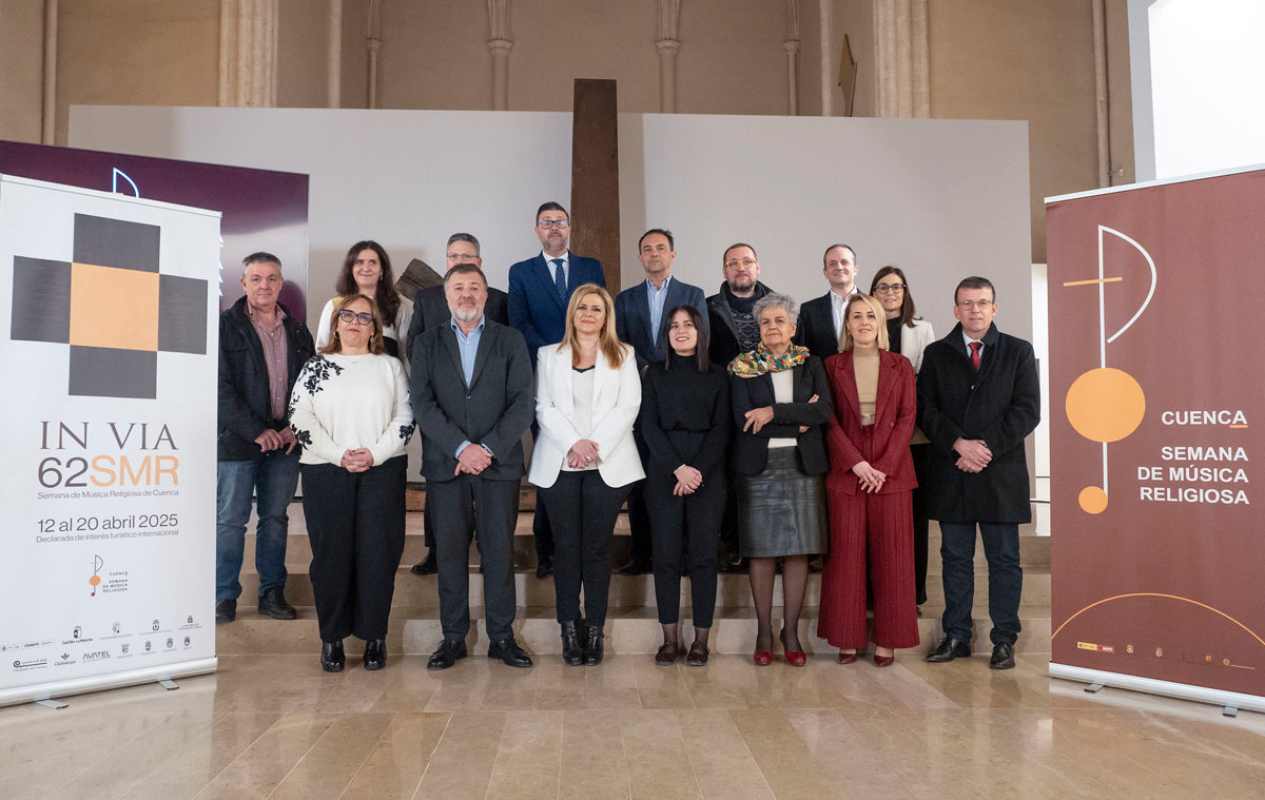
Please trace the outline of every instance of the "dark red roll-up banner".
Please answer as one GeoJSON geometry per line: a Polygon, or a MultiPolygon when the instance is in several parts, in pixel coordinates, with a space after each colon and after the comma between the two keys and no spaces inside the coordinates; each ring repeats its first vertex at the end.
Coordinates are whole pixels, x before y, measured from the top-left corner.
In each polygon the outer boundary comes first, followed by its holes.
{"type": "Polygon", "coordinates": [[[1142,184],[1047,199],[1050,358],[1052,562],[1052,676],[1265,711],[1265,491],[1265,352],[1265,169],[1258,168],[1142,184]]]}

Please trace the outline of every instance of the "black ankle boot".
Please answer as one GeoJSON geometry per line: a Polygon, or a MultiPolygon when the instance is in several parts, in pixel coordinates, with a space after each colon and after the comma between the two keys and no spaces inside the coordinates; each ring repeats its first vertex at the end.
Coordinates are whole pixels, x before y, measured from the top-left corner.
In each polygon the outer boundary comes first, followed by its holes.
{"type": "Polygon", "coordinates": [[[345,664],[345,657],[342,640],[332,642],[328,641],[322,641],[321,664],[324,671],[333,673],[343,671],[345,664]]]}
{"type": "Polygon", "coordinates": [[[584,664],[584,651],[580,642],[577,623],[573,621],[561,623],[561,636],[563,651],[562,656],[565,663],[571,666],[578,666],[584,664]]]}
{"type": "Polygon", "coordinates": [[[583,651],[583,664],[590,666],[597,665],[602,662],[604,653],[604,638],[603,627],[599,625],[586,625],[586,633],[583,651]]]}
{"type": "Polygon", "coordinates": [[[386,647],[385,638],[366,641],[363,658],[364,668],[371,671],[383,669],[386,662],[386,647]]]}

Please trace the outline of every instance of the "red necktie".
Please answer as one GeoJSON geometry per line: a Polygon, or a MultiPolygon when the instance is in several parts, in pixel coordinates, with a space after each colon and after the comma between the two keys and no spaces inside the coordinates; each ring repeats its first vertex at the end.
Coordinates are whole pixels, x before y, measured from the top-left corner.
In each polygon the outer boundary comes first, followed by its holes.
{"type": "Polygon", "coordinates": [[[972,341],[968,344],[971,351],[971,361],[973,366],[976,371],[980,370],[981,362],[981,355],[982,343],[978,341],[972,341]]]}

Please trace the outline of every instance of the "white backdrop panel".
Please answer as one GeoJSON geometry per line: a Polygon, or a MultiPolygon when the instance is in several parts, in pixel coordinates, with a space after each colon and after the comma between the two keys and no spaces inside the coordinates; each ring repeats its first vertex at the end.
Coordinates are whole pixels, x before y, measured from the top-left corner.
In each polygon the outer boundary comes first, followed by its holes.
{"type": "MultiPolygon", "coordinates": [[[[677,275],[715,292],[723,247],[739,239],[753,242],[760,251],[766,282],[803,300],[824,293],[820,252],[831,241],[848,241],[859,250],[861,285],[885,262],[905,267],[923,312],[943,334],[951,323],[951,289],[961,275],[982,274],[994,279],[999,291],[1000,326],[1025,338],[1031,332],[1027,125],[1021,122],[626,114],[620,120],[623,285],[639,279],[635,239],[646,226],[667,226],[678,237],[677,275]]],[[[569,202],[571,119],[570,113],[191,108],[75,106],[71,113],[71,146],[310,173],[310,315],[314,318],[329,293],[346,246],[361,238],[378,238],[401,269],[414,256],[441,268],[443,241],[456,229],[479,235],[491,282],[504,288],[509,264],[536,252],[531,213],[545,198],[569,202]]]]}

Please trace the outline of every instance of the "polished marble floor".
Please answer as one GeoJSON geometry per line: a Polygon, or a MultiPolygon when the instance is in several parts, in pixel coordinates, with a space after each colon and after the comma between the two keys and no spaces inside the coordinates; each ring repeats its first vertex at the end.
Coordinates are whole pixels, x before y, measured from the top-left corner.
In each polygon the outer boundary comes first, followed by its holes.
{"type": "Polygon", "coordinates": [[[1102,798],[1265,798],[1265,715],[1244,712],[1238,719],[1224,719],[1217,708],[1110,690],[1090,697],[1077,685],[1046,678],[1044,656],[1028,655],[1014,672],[990,672],[984,658],[930,666],[907,654],[885,671],[864,662],[844,667],[823,656],[796,670],[780,662],[762,669],[737,656],[714,657],[708,668],[657,668],[648,656],[613,656],[600,668],[567,668],[550,656],[529,671],[513,670],[475,656],[444,673],[427,673],[422,657],[397,658],[381,673],[321,674],[314,655],[222,656],[218,675],[187,679],[172,693],[150,685],[74,698],[63,712],[26,706],[0,710],[0,798],[655,798],[1102,798]]]}

